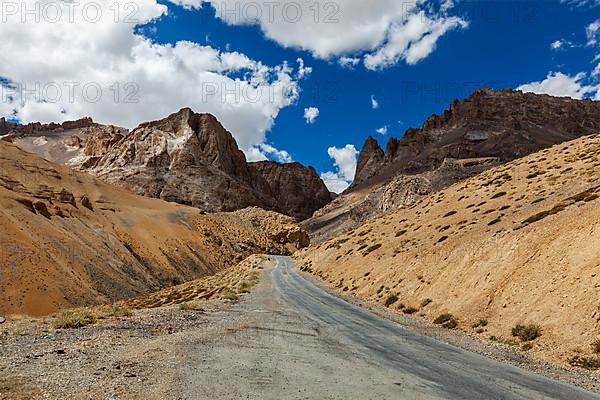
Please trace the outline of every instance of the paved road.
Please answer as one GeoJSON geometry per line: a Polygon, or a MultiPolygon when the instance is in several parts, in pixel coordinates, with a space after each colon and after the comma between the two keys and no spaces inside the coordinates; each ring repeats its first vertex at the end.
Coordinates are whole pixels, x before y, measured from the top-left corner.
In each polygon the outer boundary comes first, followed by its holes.
{"type": "MultiPolygon", "coordinates": [[[[332,331],[359,352],[360,356],[372,363],[372,368],[395,373],[405,381],[412,381],[414,387],[421,388],[420,398],[465,399],[596,399],[600,397],[571,386],[536,375],[510,365],[504,364],[441,342],[409,330],[331,295],[312,284],[300,275],[289,258],[278,257],[276,266],[271,273],[273,287],[288,304],[307,317],[325,326],[335,327],[332,331]]],[[[402,387],[398,386],[398,399],[409,397],[402,397],[402,387]]]]}
{"type": "Polygon", "coordinates": [[[205,329],[190,332],[180,350],[186,356],[181,360],[179,376],[182,388],[176,399],[203,400],[361,400],[466,399],[471,400],[522,399],[600,399],[597,395],[525,371],[440,342],[377,316],[327,293],[307,280],[298,272],[289,258],[277,256],[274,268],[265,271],[257,289],[230,309],[213,315],[205,329]]]}

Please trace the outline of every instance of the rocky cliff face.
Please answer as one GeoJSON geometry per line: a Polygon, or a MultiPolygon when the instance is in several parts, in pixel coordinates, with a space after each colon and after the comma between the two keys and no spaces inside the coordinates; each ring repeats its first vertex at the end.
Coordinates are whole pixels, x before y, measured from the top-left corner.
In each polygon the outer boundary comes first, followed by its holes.
{"type": "Polygon", "coordinates": [[[49,160],[61,163],[97,176],[105,181],[128,189],[137,194],[193,206],[207,212],[232,211],[254,206],[283,213],[304,220],[330,201],[330,194],[314,170],[298,164],[248,163],[231,134],[211,114],[198,114],[186,108],[161,120],[142,124],[131,132],[121,128],[96,124],[88,118],[62,124],[31,124],[11,129],[12,141],[25,150],[39,154],[49,160]]]}
{"type": "Polygon", "coordinates": [[[331,194],[313,167],[305,167],[299,163],[281,164],[268,161],[249,164],[255,187],[259,185],[267,184],[271,195],[280,211],[285,209],[285,213],[299,220],[308,218],[317,210],[328,204],[331,200],[331,194]]]}
{"type": "MultiPolygon", "coordinates": [[[[189,109],[185,109],[162,120],[143,124],[108,148],[105,154],[93,161],[88,159],[83,168],[106,181],[126,188],[138,194],[193,206],[208,212],[231,211],[254,205],[260,205],[269,208],[273,207],[267,195],[255,190],[252,185],[252,178],[244,154],[238,149],[235,141],[213,116],[206,114],[195,114],[189,109]]],[[[87,141],[86,150],[92,147],[103,149],[104,145],[98,146],[97,136],[87,141]]]]}
{"type": "Polygon", "coordinates": [[[16,127],[16,124],[6,121],[7,120],[4,117],[0,118],[0,135],[6,135],[16,127]]]}
{"type": "MultiPolygon", "coordinates": [[[[84,168],[106,181],[125,187],[139,194],[193,206],[208,212],[231,211],[253,206],[278,211],[298,219],[305,219],[330,200],[329,192],[314,170],[296,163],[287,165],[270,162],[249,164],[231,134],[227,132],[215,117],[209,114],[197,114],[188,108],[182,110],[162,120],[143,124],[126,136],[109,145],[104,155],[92,163],[88,160],[84,168]]],[[[86,146],[86,153],[95,153],[87,149],[97,147],[98,140],[89,140],[86,146]]],[[[104,132],[100,138],[110,143],[116,136],[104,132]]],[[[105,144],[99,148],[104,152],[105,144]]]]}
{"type": "Polygon", "coordinates": [[[373,176],[377,173],[384,160],[385,155],[383,151],[379,146],[378,142],[371,136],[369,136],[363,145],[357,161],[357,168],[355,174],[355,182],[364,181],[373,176]]]}
{"type": "Polygon", "coordinates": [[[384,153],[373,138],[368,139],[360,155],[358,167],[353,187],[386,181],[399,174],[418,174],[438,168],[448,159],[496,158],[501,162],[510,161],[562,142],[600,131],[600,103],[589,100],[578,100],[504,90],[478,89],[465,101],[456,101],[441,115],[432,115],[420,129],[409,129],[401,139],[390,138],[384,153]]]}

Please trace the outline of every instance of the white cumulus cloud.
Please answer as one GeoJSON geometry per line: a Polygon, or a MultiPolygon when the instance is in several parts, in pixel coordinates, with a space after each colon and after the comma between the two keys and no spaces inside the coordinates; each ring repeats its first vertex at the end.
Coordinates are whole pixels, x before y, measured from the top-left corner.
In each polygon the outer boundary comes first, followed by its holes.
{"type": "Polygon", "coordinates": [[[563,39],[559,39],[551,43],[550,47],[554,50],[558,50],[563,48],[569,43],[563,39]]]}
{"type": "Polygon", "coordinates": [[[594,46],[598,44],[598,36],[600,36],[600,19],[597,20],[586,27],[587,45],[590,46],[594,46]]]}
{"type": "Polygon", "coordinates": [[[297,58],[297,63],[299,64],[298,71],[297,75],[299,79],[305,78],[311,75],[314,68],[305,66],[304,60],[301,58],[297,58]]]}
{"type": "Polygon", "coordinates": [[[576,99],[581,99],[589,96],[594,97],[599,95],[600,85],[586,85],[584,82],[588,75],[582,72],[573,76],[567,75],[560,72],[550,72],[544,80],[528,83],[520,86],[516,89],[526,92],[541,94],[546,94],[561,97],[570,97],[576,99]]]}
{"type": "Polygon", "coordinates": [[[345,68],[352,69],[354,69],[361,61],[361,59],[357,57],[353,57],[341,56],[338,61],[339,65],[345,68]]]}
{"type": "Polygon", "coordinates": [[[379,103],[377,99],[376,99],[374,95],[371,95],[371,105],[374,110],[379,108],[379,103]]]}
{"type": "MultiPolygon", "coordinates": [[[[0,112],[5,116],[15,117],[25,123],[33,121],[56,122],[88,116],[101,123],[109,123],[131,128],[143,121],[159,119],[187,105],[198,112],[211,112],[232,132],[241,148],[249,152],[254,146],[265,143],[265,138],[280,110],[295,103],[299,94],[298,76],[306,76],[310,71],[302,62],[298,73],[286,64],[270,66],[237,52],[224,52],[189,41],[182,41],[172,44],[158,44],[135,31],[136,26],[152,22],[168,15],[168,8],[154,0],[141,0],[125,4],[108,0],[85,0],[70,4],[49,0],[27,0],[16,4],[15,14],[4,15],[5,20],[0,26],[0,84],[3,96],[0,112]],[[39,10],[51,10],[37,23],[32,15],[22,22],[22,11],[35,9],[36,3],[39,10]],[[121,7],[118,15],[114,6],[121,7]],[[54,8],[44,8],[49,4],[54,8]]],[[[179,0],[179,4],[189,7],[197,6],[194,1],[179,0]]]]}
{"type": "Polygon", "coordinates": [[[344,148],[332,147],[328,148],[328,154],[333,160],[335,168],[335,171],[328,171],[320,175],[329,190],[335,193],[340,193],[347,189],[354,179],[354,175],[356,170],[358,152],[354,145],[348,144],[344,148]]]}
{"type": "Polygon", "coordinates": [[[314,107],[304,108],[304,117],[306,121],[306,123],[311,124],[313,124],[316,120],[320,114],[320,110],[318,108],[314,107]]]}
{"type": "Polygon", "coordinates": [[[389,126],[386,126],[376,129],[376,132],[381,135],[387,135],[389,126]]]}
{"type": "Polygon", "coordinates": [[[403,23],[394,25],[390,29],[385,44],[373,53],[365,56],[365,66],[369,69],[375,70],[384,68],[396,64],[399,60],[403,60],[410,65],[414,65],[430,55],[433,51],[439,38],[451,29],[464,28],[468,26],[467,22],[457,17],[437,18],[431,18],[421,11],[419,13],[410,15],[403,23]]]}
{"type": "MultiPolygon", "coordinates": [[[[337,58],[340,64],[347,67],[355,66],[361,58],[367,67],[373,69],[385,68],[403,59],[409,64],[414,64],[426,57],[433,51],[439,38],[452,29],[467,27],[467,22],[460,18],[449,16],[448,13],[455,4],[451,1],[445,1],[440,4],[431,0],[379,0],[372,2],[368,1],[342,0],[320,3],[313,0],[285,0],[278,2],[252,3],[252,6],[237,0],[210,0],[219,18],[231,25],[259,25],[266,37],[283,46],[307,51],[317,58],[326,59],[337,58]]],[[[197,0],[197,6],[201,6],[204,0],[197,0]]]]}

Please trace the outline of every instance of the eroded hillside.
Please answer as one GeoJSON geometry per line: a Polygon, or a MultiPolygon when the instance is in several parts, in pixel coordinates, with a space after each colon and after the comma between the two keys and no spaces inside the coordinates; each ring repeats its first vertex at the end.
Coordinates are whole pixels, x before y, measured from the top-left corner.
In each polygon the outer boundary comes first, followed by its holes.
{"type": "Polygon", "coordinates": [[[555,146],[519,160],[492,169],[425,198],[409,208],[401,208],[366,223],[348,233],[314,247],[303,250],[299,257],[304,269],[321,277],[333,287],[376,303],[385,304],[397,312],[414,313],[431,321],[444,313],[452,313],[458,320],[459,328],[484,338],[496,337],[498,341],[511,338],[511,328],[518,324],[534,323],[541,326],[542,336],[534,342],[533,351],[551,360],[563,362],[579,353],[591,353],[590,344],[596,340],[600,323],[600,135],[593,135],[555,146]]]}
{"type": "Polygon", "coordinates": [[[70,170],[23,151],[11,144],[0,141],[0,315],[15,313],[43,315],[64,307],[96,304],[129,298],[213,273],[238,262],[253,253],[288,253],[297,247],[308,245],[308,238],[288,217],[258,209],[248,209],[235,212],[205,215],[197,209],[135,195],[125,190],[108,185],[89,175],[70,170]]]}
{"type": "Polygon", "coordinates": [[[207,212],[233,211],[249,207],[258,207],[283,213],[299,220],[306,219],[331,200],[331,194],[314,169],[297,163],[282,164],[275,162],[249,163],[233,136],[212,114],[197,114],[187,107],[161,120],[143,123],[132,131],[110,125],[99,125],[88,118],[62,123],[17,125],[0,121],[0,133],[8,131],[6,139],[27,151],[40,155],[48,160],[89,173],[108,183],[125,188],[137,194],[193,206],[207,212]]]}
{"type": "Polygon", "coordinates": [[[384,151],[375,139],[369,137],[361,149],[352,186],[336,199],[302,224],[315,241],[326,240],[343,233],[392,208],[412,205],[420,196],[436,192],[468,177],[476,175],[493,167],[517,159],[558,144],[600,131],[600,102],[528,93],[512,90],[494,90],[484,88],[475,90],[470,97],[462,101],[456,100],[440,115],[432,115],[419,129],[409,128],[400,139],[390,138],[384,151]],[[390,193],[397,201],[390,201],[390,193]]]}

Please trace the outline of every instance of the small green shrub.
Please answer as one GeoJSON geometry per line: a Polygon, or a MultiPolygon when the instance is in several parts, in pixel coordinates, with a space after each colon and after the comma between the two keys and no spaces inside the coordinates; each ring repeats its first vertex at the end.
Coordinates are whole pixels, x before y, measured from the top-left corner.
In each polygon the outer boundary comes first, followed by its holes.
{"type": "Polygon", "coordinates": [[[436,324],[443,324],[443,323],[448,321],[453,318],[453,315],[448,313],[445,313],[440,315],[433,321],[435,325],[436,324]]]}
{"type": "Polygon", "coordinates": [[[109,312],[109,316],[116,317],[130,317],[134,314],[133,313],[130,309],[122,305],[118,305],[114,304],[111,308],[109,312]]]}
{"type": "Polygon", "coordinates": [[[480,319],[478,322],[472,325],[472,328],[475,328],[484,327],[488,325],[488,321],[485,319],[480,319]]]}
{"type": "Polygon", "coordinates": [[[493,220],[488,223],[488,226],[492,226],[497,224],[501,222],[502,221],[501,217],[499,217],[493,220]]]}
{"type": "Polygon", "coordinates": [[[521,347],[522,350],[527,351],[531,350],[534,346],[535,345],[531,342],[525,342],[527,343],[523,343],[521,347]]]}
{"type": "Polygon", "coordinates": [[[510,339],[506,339],[501,337],[491,336],[490,335],[490,340],[495,342],[510,346],[518,346],[518,342],[514,340],[510,339]]]}
{"type": "Polygon", "coordinates": [[[525,325],[518,324],[513,327],[511,332],[513,337],[518,337],[524,342],[530,341],[534,340],[540,336],[541,336],[541,330],[540,326],[535,324],[531,324],[525,325]]]}
{"type": "Polygon", "coordinates": [[[575,356],[568,360],[571,365],[591,370],[595,370],[600,369],[600,357],[596,356],[587,357],[585,356],[575,356]]]}
{"type": "Polygon", "coordinates": [[[434,324],[438,324],[445,328],[449,329],[453,329],[457,327],[458,326],[458,322],[457,320],[453,315],[448,313],[444,313],[439,316],[434,320],[434,324]]]}
{"type": "Polygon", "coordinates": [[[422,308],[423,308],[427,306],[431,303],[432,303],[433,300],[429,298],[424,299],[421,303],[420,306],[422,308]]]}
{"type": "Polygon", "coordinates": [[[592,346],[594,353],[600,354],[600,339],[599,339],[592,343],[592,346]]]}
{"type": "Polygon", "coordinates": [[[221,298],[226,300],[235,301],[239,300],[239,296],[238,295],[235,291],[230,288],[224,288],[221,292],[220,294],[221,298]]]}
{"type": "Polygon", "coordinates": [[[398,297],[396,294],[390,294],[386,299],[384,302],[384,304],[387,308],[397,302],[399,298],[398,297]]]}
{"type": "Polygon", "coordinates": [[[409,314],[407,315],[413,314],[418,311],[416,308],[412,307],[406,307],[402,310],[404,314],[409,314]]]}
{"type": "Polygon", "coordinates": [[[376,244],[366,249],[363,253],[363,257],[365,257],[372,252],[379,249],[382,245],[383,244],[376,244]]]}
{"type": "Polygon", "coordinates": [[[238,285],[238,293],[249,293],[254,285],[253,285],[249,282],[245,280],[242,280],[238,285]]]}

